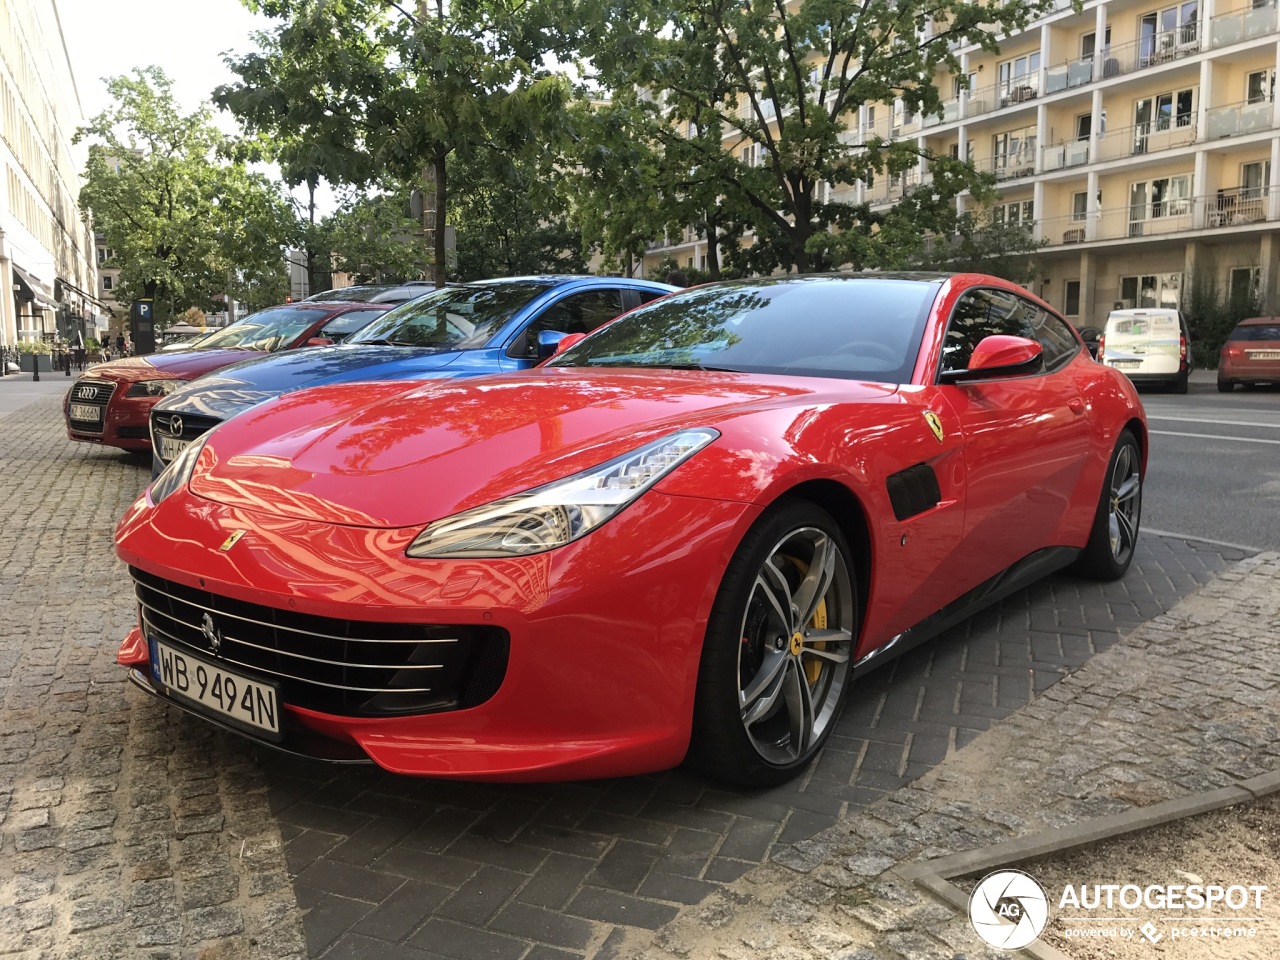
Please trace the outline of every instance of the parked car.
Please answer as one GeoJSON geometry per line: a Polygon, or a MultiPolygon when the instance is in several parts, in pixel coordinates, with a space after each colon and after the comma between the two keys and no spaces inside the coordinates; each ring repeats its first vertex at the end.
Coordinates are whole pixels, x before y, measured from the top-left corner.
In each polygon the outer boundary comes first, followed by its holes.
{"type": "Polygon", "coordinates": [[[1064,319],[1016,285],[989,276],[871,275],[755,279],[699,286],[647,304],[596,331],[535,370],[454,381],[341,383],[283,395],[228,421],[186,448],[120,521],[115,542],[136,586],[141,619],[117,654],[141,689],[263,743],[332,759],[371,760],[392,771],[450,778],[532,780],[622,776],[690,762],[726,780],[767,785],[798,774],[823,746],[854,677],[1036,579],[1070,564],[1081,575],[1113,580],[1128,570],[1137,542],[1148,436],[1141,401],[1124,375],[1094,362],[1064,319]]]}
{"type": "Polygon", "coordinates": [[[1237,383],[1247,390],[1261,383],[1280,383],[1280,317],[1256,317],[1241,321],[1232,331],[1221,349],[1217,377],[1218,392],[1231,392],[1237,383]]]}
{"type": "Polygon", "coordinates": [[[363,302],[400,304],[436,289],[432,281],[407,281],[399,284],[365,284],[333,289],[306,297],[302,302],[320,301],[333,302],[363,302]]]}
{"type": "Polygon", "coordinates": [[[157,401],[189,381],[252,355],[339,342],[386,311],[390,305],[353,302],[317,302],[288,304],[259,311],[210,334],[187,349],[119,359],[94,365],[70,388],[63,403],[68,436],[73,440],[103,444],[133,451],[147,451],[151,445],[147,416],[157,401]]]}
{"type": "Polygon", "coordinates": [[[1097,352],[1098,361],[1122,372],[1137,384],[1159,384],[1169,386],[1177,393],[1187,393],[1190,370],[1190,335],[1187,323],[1179,310],[1167,308],[1114,309],[1109,314],[1097,352]]]}
{"type": "Polygon", "coordinates": [[[187,444],[218,423],[266,399],[304,387],[357,380],[451,378],[522,369],[538,362],[537,335],[589,331],[627,310],[678,289],[666,284],[612,277],[556,276],[503,279],[448,286],[390,311],[339,347],[250,360],[200,379],[173,393],[152,410],[150,422],[156,475],[187,444]]]}

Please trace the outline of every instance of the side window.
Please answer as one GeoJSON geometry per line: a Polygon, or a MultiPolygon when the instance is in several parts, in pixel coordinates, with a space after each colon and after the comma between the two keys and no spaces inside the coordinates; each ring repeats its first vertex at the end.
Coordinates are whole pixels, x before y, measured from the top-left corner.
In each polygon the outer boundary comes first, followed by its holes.
{"type": "Polygon", "coordinates": [[[943,344],[942,370],[967,370],[974,347],[987,336],[999,334],[1035,338],[1028,314],[1033,306],[1013,295],[999,290],[980,290],[967,292],[954,309],[943,344]]]}
{"type": "Polygon", "coordinates": [[[365,326],[380,314],[373,310],[355,310],[341,315],[328,321],[316,335],[330,339],[337,343],[342,343],[350,336],[365,326]]]}
{"type": "Polygon", "coordinates": [[[1032,337],[1041,344],[1043,352],[1043,366],[1045,370],[1053,370],[1065,363],[1079,351],[1079,343],[1064,321],[1036,306],[1028,303],[1026,307],[1028,313],[1031,317],[1032,337]]]}
{"type": "Polygon", "coordinates": [[[589,333],[623,312],[621,293],[618,289],[595,289],[570,295],[552,304],[539,315],[514,342],[509,352],[511,356],[530,358],[535,358],[537,350],[537,334],[544,329],[568,333],[589,333]]]}
{"type": "Polygon", "coordinates": [[[664,291],[638,290],[635,292],[639,299],[639,304],[646,304],[663,296],[667,295],[664,291]]]}

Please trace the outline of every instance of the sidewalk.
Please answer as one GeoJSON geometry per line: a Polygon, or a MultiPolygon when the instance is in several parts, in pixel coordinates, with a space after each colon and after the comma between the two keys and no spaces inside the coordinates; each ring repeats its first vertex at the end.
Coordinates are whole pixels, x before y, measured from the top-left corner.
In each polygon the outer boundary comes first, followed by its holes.
{"type": "MultiPolygon", "coordinates": [[[[1012,866],[1097,836],[1116,819],[1136,828],[1149,826],[1163,803],[1175,800],[1186,814],[1280,789],[1280,556],[1271,552],[1242,561],[1168,612],[1141,627],[911,784],[808,841],[797,843],[723,893],[687,910],[653,938],[633,938],[617,957],[655,958],[913,960],[1013,956],[983,944],[969,927],[964,896],[945,897],[943,878],[982,875],[1002,865],[1012,866]],[[932,870],[926,863],[947,858],[952,869],[932,870]]],[[[1280,925],[1261,926],[1248,948],[1280,956],[1280,925]]],[[[1170,861],[1166,875],[1171,882],[1196,865],[1170,861]]],[[[1062,957],[1041,941],[1026,952],[1039,957],[1062,957]]],[[[1080,877],[1075,883],[1126,883],[1125,877],[1080,877]]],[[[1237,957],[1236,947],[1223,941],[1216,956],[1237,957]]],[[[1049,889],[1050,932],[1059,891],[1049,889]]],[[[1213,878],[1213,882],[1248,884],[1247,876],[1213,878]]]]}
{"type": "Polygon", "coordinates": [[[63,396],[80,374],[73,370],[72,376],[68,377],[61,371],[50,373],[41,372],[39,382],[33,382],[31,373],[13,374],[0,376],[0,417],[10,414],[35,400],[50,396],[63,396]]]}

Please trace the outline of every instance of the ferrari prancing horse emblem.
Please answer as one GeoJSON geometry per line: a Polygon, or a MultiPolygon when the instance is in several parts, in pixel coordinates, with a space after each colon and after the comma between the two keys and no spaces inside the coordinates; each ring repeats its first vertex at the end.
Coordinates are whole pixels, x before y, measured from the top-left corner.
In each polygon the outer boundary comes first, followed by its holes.
{"type": "Polygon", "coordinates": [[[938,441],[943,443],[944,435],[944,430],[940,419],[937,414],[930,410],[926,410],[923,414],[924,418],[938,441]]]}
{"type": "Polygon", "coordinates": [[[219,548],[219,551],[224,552],[229,551],[247,531],[243,530],[236,530],[226,538],[219,548]]]}

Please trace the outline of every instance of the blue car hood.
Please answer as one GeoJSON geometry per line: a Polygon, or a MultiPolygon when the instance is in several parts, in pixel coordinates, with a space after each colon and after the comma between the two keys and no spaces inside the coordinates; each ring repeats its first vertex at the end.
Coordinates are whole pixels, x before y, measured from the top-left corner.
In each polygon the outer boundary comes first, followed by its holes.
{"type": "Polygon", "coordinates": [[[464,355],[464,351],[434,350],[430,348],[348,344],[292,351],[244,361],[203,377],[170,395],[153,409],[157,412],[171,412],[202,415],[224,420],[267,399],[308,387],[355,381],[424,379],[450,375],[445,368],[464,355]]]}

